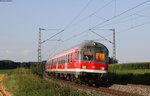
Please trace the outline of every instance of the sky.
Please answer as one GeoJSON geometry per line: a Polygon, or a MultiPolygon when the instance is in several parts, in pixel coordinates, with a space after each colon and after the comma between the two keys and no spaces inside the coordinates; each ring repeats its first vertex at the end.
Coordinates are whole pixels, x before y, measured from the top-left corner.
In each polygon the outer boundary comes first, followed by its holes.
{"type": "Polygon", "coordinates": [[[41,31],[42,35],[42,41],[43,41],[58,33],[62,30],[64,30],[63,32],[50,39],[50,40],[42,44],[42,60],[46,60],[53,55],[63,51],[81,43],[87,40],[93,40],[99,42],[103,44],[108,48],[109,52],[109,56],[112,57],[113,50],[112,49],[112,44],[93,33],[89,29],[95,32],[109,40],[112,41],[113,37],[111,29],[115,28],[116,36],[116,56],[120,63],[133,62],[150,62],[150,42],[149,44],[150,38],[150,0],[10,0],[10,2],[5,2],[2,0],[0,3],[0,60],[12,60],[18,62],[25,62],[32,61],[36,62],[38,54],[37,52],[38,46],[38,38],[39,28],[47,29],[41,31]]]}

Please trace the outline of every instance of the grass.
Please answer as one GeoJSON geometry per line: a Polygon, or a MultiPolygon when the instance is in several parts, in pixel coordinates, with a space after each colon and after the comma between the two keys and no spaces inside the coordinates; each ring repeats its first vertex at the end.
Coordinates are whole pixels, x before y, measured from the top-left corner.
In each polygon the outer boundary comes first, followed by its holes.
{"type": "Polygon", "coordinates": [[[54,82],[51,82],[45,81],[37,76],[31,73],[32,72],[28,69],[17,69],[15,70],[10,74],[6,76],[3,82],[4,85],[6,86],[7,90],[13,94],[15,95],[13,96],[93,96],[90,94],[86,94],[88,93],[77,91],[79,90],[74,90],[69,87],[62,87],[58,84],[54,82]]]}
{"type": "Polygon", "coordinates": [[[150,69],[135,69],[131,70],[113,70],[109,71],[112,73],[121,74],[141,74],[150,73],[150,69]]]}
{"type": "Polygon", "coordinates": [[[11,74],[14,69],[0,69],[0,74],[11,74]]]}
{"type": "MultiPolygon", "coordinates": [[[[137,84],[150,85],[150,69],[146,69],[147,67],[139,67],[144,69],[135,69],[135,66],[129,65],[113,65],[110,67],[109,65],[109,71],[110,81],[119,83],[132,84],[137,84]],[[131,68],[128,68],[129,67],[131,68]]],[[[143,64],[139,65],[141,66],[143,64]]]]}

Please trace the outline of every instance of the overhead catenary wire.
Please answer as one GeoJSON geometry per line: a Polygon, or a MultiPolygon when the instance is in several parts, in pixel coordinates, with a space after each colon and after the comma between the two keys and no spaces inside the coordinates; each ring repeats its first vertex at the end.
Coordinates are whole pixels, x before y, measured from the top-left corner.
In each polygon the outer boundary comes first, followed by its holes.
{"type": "MultiPolygon", "coordinates": [[[[120,18],[118,21],[122,20],[122,19],[135,15],[142,17],[150,18],[150,16],[146,15],[141,15],[137,13],[143,12],[148,9],[150,9],[150,7],[147,7],[134,13],[126,17],[120,18]]],[[[116,34],[117,36],[117,34],[131,30],[141,26],[143,26],[147,24],[149,24],[149,22],[146,22],[138,25],[132,26],[128,28],[124,29],[120,31],[117,31],[116,34]]],[[[109,23],[111,24],[107,24],[103,26],[102,26],[98,28],[102,28],[106,26],[114,24],[114,23],[109,23]]],[[[109,35],[105,35],[105,37],[108,37],[112,35],[113,34],[107,34],[109,35]]],[[[95,39],[96,41],[99,40],[101,41],[103,39],[95,39]]],[[[92,29],[95,30],[100,30],[98,29],[92,29]]],[[[117,23],[116,23],[115,24],[119,24],[117,23]]],[[[123,22],[124,22],[125,21],[123,21],[123,22]]],[[[121,22],[119,22],[119,23],[120,23],[121,22]]],[[[104,28],[104,30],[105,30],[105,29],[104,28]]]]}
{"type": "MultiPolygon", "coordinates": [[[[119,23],[126,22],[126,21],[122,21],[122,20],[124,20],[125,18],[131,17],[131,16],[137,15],[138,13],[140,13],[140,12],[144,12],[145,10],[150,9],[150,7],[147,7],[143,9],[133,13],[125,17],[117,19],[117,21],[119,21],[119,23]],[[121,22],[120,21],[121,21],[121,22]]],[[[113,25],[114,23],[109,23],[109,24],[104,25],[97,28],[96,29],[102,28],[106,26],[110,26],[110,25],[113,25]]],[[[115,24],[119,24],[116,21],[115,24]]],[[[135,18],[134,19],[135,19],[135,18]]],[[[129,20],[128,20],[129,21],[129,20]]],[[[94,30],[95,30],[95,29],[94,30]]]]}
{"type": "MultiPolygon", "coordinates": [[[[83,11],[84,13],[84,10],[88,7],[91,2],[91,0],[89,0],[87,4],[86,5],[74,19],[65,27],[65,29],[69,28],[69,25],[70,27],[74,20],[75,21],[77,18],[78,17],[80,16],[83,11]]],[[[101,7],[97,10],[91,14],[87,16],[87,18],[91,16],[96,14],[98,10],[99,11],[103,9],[113,2],[115,0],[111,0],[111,1],[107,3],[103,6],[101,7]]],[[[65,40],[64,41],[64,42],[73,38],[80,36],[80,34],[82,34],[82,32],[85,33],[86,31],[90,31],[88,29],[87,30],[81,32],[81,33],[71,36],[71,37],[65,40]]],[[[98,18],[102,18],[100,19],[107,20],[105,18],[96,16],[98,18]]],[[[81,20],[80,21],[81,23],[81,20]]]]}
{"type": "Polygon", "coordinates": [[[117,32],[117,34],[128,31],[132,29],[134,29],[138,27],[140,27],[147,24],[150,24],[150,21],[147,22],[133,26],[129,28],[122,30],[117,32]]]}
{"type": "Polygon", "coordinates": [[[63,29],[66,29],[70,27],[75,20],[79,17],[80,17],[80,15],[84,12],[91,2],[93,0],[89,0],[85,6],[83,8],[78,14],[77,16],[73,18],[73,20],[63,29]]]}
{"type": "Polygon", "coordinates": [[[109,42],[109,43],[113,43],[113,42],[107,39],[94,31],[90,29],[89,29],[91,32],[97,35],[103,39],[109,42]]]}
{"type": "Polygon", "coordinates": [[[135,15],[142,17],[150,18],[150,16],[146,15],[136,14],[135,15]]]}
{"type": "MultiPolygon", "coordinates": [[[[72,21],[65,27],[64,26],[64,30],[60,31],[60,32],[55,34],[51,37],[47,39],[42,42],[43,43],[49,40],[55,36],[63,32],[72,25],[73,22],[84,12],[91,2],[93,0],[89,0],[85,6],[83,8],[78,14],[76,17],[74,17],[72,21]]],[[[61,42],[62,41],[58,48],[55,48],[54,53],[56,52],[65,41],[64,39],[64,42],[61,38],[61,42]]]]}
{"type": "Polygon", "coordinates": [[[149,2],[150,0],[147,0],[143,2],[131,8],[130,8],[127,10],[119,14],[108,19],[98,24],[91,28],[89,29],[93,29],[98,26],[103,24],[116,18],[134,9],[145,4],[149,2]]]}
{"type": "MultiPolygon", "coordinates": [[[[121,33],[126,32],[133,29],[143,26],[147,24],[150,24],[150,21],[140,24],[127,28],[120,31],[117,31],[116,34],[117,35],[121,33]]],[[[109,34],[103,37],[108,37],[112,35],[113,34],[109,34]]],[[[102,39],[95,39],[96,41],[100,40],[104,40],[102,39]]]]}
{"type": "MultiPolygon", "coordinates": [[[[91,28],[91,29],[96,27],[107,22],[112,20],[120,16],[121,16],[126,13],[144,4],[150,1],[150,0],[146,0],[146,1],[139,4],[138,5],[131,8],[117,15],[115,15],[112,17],[108,19],[103,19],[106,20],[102,23],[99,23],[99,25],[97,25],[91,28]]],[[[63,41],[65,42],[74,38],[75,38],[88,31],[88,29],[86,30],[72,36],[65,40],[63,41]]],[[[132,29],[137,27],[138,26],[133,26],[132,29]]],[[[73,23],[72,21],[70,24],[73,23]]],[[[112,0],[112,1],[113,1],[114,0],[112,0]]],[[[93,14],[92,13],[92,15],[93,15],[93,14]]],[[[94,13],[94,15],[95,15],[95,14],[94,13]]],[[[144,25],[145,25],[145,24],[144,23],[144,25]]],[[[70,25],[69,24],[69,26],[70,26],[70,25]]],[[[67,27],[66,26],[66,28],[67,28],[67,27]]]]}
{"type": "MultiPolygon", "coordinates": [[[[111,0],[111,1],[107,3],[94,12],[87,16],[81,19],[77,22],[71,25],[76,25],[82,22],[92,16],[96,16],[98,15],[94,15],[99,11],[100,11],[112,3],[114,0],[111,0]]],[[[107,20],[103,17],[101,17],[102,20],[107,20]]],[[[99,18],[100,18],[100,17],[99,16],[99,18]]]]}
{"type": "MultiPolygon", "coordinates": [[[[75,20],[80,16],[89,5],[91,2],[91,0],[89,0],[85,7],[81,10],[77,16],[63,29],[65,30],[70,27],[75,20]]],[[[64,40],[63,41],[57,50],[57,48],[56,47],[55,52],[56,52],[59,48],[60,50],[60,46],[62,46],[64,42],[65,42],[72,39],[77,37],[86,32],[90,30],[86,30],[84,31],[80,32],[82,33],[76,34],[64,40]]],[[[88,16],[87,18],[91,16],[96,14],[98,10],[99,11],[103,9],[113,2],[115,0],[111,0],[111,1],[107,3],[103,6],[101,7],[97,10],[88,16]]],[[[101,18],[105,20],[107,19],[101,18]]],[[[99,16],[99,18],[100,18],[100,17],[99,16]]],[[[81,23],[81,20],[80,21],[81,23]]]]}
{"type": "Polygon", "coordinates": [[[40,43],[43,43],[50,40],[51,39],[57,35],[63,32],[65,30],[61,30],[61,31],[55,34],[49,38],[45,40],[42,42],[40,43]]]}
{"type": "MultiPolygon", "coordinates": [[[[150,0],[147,0],[133,7],[126,10],[127,11],[122,12],[119,14],[108,19],[103,22],[100,23],[95,26],[93,26],[92,28],[88,28],[91,29],[93,29],[97,27],[98,26],[103,24],[116,18],[132,10],[137,8],[138,7],[143,5],[150,1],[150,0]]],[[[65,40],[65,41],[71,39],[75,38],[79,36],[81,35],[79,34],[81,34],[88,30],[87,28],[87,30],[81,32],[65,40]]]]}

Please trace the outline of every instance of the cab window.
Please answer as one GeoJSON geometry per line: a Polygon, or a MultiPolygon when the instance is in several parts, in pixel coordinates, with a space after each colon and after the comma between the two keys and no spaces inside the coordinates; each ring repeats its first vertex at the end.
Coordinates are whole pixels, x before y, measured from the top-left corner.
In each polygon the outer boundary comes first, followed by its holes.
{"type": "Polygon", "coordinates": [[[83,51],[83,59],[86,60],[93,60],[93,53],[89,51],[85,51],[84,53],[83,51]]]}
{"type": "Polygon", "coordinates": [[[103,53],[96,53],[96,57],[95,55],[97,61],[105,61],[105,54],[103,53]]]}

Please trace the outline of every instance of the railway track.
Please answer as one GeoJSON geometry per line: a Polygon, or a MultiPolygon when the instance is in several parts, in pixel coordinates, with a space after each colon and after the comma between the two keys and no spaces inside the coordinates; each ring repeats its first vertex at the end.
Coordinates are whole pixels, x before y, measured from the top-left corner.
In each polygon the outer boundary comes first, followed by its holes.
{"type": "Polygon", "coordinates": [[[135,93],[126,92],[118,90],[106,88],[105,87],[101,87],[97,88],[88,86],[83,84],[80,84],[64,80],[60,80],[52,77],[50,77],[47,75],[45,75],[44,78],[45,80],[52,81],[57,81],[55,82],[60,83],[61,86],[66,86],[67,85],[72,87],[70,88],[72,88],[83,91],[89,93],[93,93],[97,96],[143,96],[135,93]]]}
{"type": "Polygon", "coordinates": [[[144,88],[150,88],[150,86],[143,85],[139,85],[129,84],[127,86],[137,87],[144,88]]]}
{"type": "Polygon", "coordinates": [[[143,96],[150,96],[150,86],[142,85],[126,84],[128,85],[114,84],[108,88],[118,90],[130,93],[134,93],[139,94],[143,96]]]}

